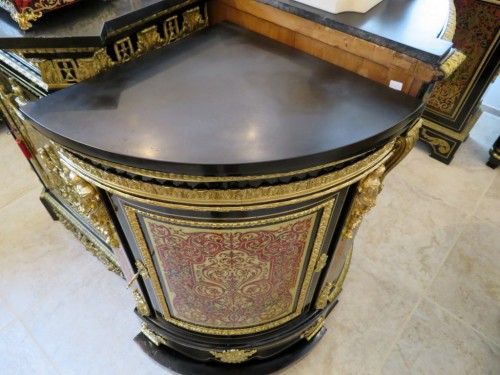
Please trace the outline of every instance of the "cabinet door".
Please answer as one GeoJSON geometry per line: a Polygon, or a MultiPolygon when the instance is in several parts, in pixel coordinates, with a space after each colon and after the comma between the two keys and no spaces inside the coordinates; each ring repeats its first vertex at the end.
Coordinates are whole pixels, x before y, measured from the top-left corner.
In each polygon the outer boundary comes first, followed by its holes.
{"type": "Polygon", "coordinates": [[[239,210],[221,212],[209,211],[181,210],[141,203],[115,196],[111,199],[118,208],[118,217],[124,228],[138,268],[146,271],[142,275],[155,314],[169,323],[196,332],[217,335],[237,335],[257,333],[285,324],[309,309],[319,277],[327,255],[332,234],[330,229],[335,226],[342,200],[338,197],[344,193],[337,192],[328,196],[294,205],[289,204],[273,209],[260,209],[247,212],[239,210]]]}

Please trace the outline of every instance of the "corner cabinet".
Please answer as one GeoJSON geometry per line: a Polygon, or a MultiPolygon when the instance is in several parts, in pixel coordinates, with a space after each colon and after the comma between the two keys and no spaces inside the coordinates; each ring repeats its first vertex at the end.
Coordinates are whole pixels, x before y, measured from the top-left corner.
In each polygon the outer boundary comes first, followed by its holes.
{"type": "MultiPolygon", "coordinates": [[[[446,27],[447,13],[432,29],[429,44],[422,48],[407,40],[390,41],[386,35],[375,36],[366,15],[317,19],[317,11],[269,0],[144,0],[136,2],[78,3],[67,9],[68,23],[48,26],[43,18],[24,34],[0,16],[0,71],[0,110],[20,147],[44,186],[41,199],[54,219],[59,220],[110,269],[126,279],[142,328],[135,340],[149,356],[173,371],[189,374],[270,373],[280,370],[307,353],[325,334],[324,320],[335,306],[349,267],[355,234],[365,214],[374,207],[386,174],[408,154],[418,139],[425,96],[432,84],[456,67],[457,52],[438,36],[446,27]],[[401,93],[387,87],[393,79],[403,84],[401,93]]],[[[422,8],[405,7],[405,17],[394,16],[394,0],[385,0],[370,16],[382,25],[388,19],[413,19],[422,8]]],[[[398,22],[391,26],[404,30],[408,23],[398,22]]]]}
{"type": "Polygon", "coordinates": [[[304,355],[325,333],[323,322],[336,303],[349,266],[355,233],[365,213],[374,206],[385,176],[412,148],[419,132],[422,101],[393,90],[237,26],[222,23],[163,50],[134,61],[23,107],[34,128],[50,139],[57,158],[67,172],[95,189],[105,202],[126,247],[122,267],[142,322],[142,334],[135,338],[149,355],[176,372],[204,372],[207,361],[219,373],[238,363],[274,371],[304,355]]]}

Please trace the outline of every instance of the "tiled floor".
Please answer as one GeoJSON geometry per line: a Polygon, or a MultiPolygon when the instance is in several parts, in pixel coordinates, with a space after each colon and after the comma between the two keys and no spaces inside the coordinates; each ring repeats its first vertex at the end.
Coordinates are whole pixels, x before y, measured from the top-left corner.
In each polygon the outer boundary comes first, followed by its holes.
{"type": "MultiPolygon", "coordinates": [[[[485,113],[450,167],[428,157],[421,145],[387,178],[377,206],[365,219],[356,241],[355,253],[340,302],[327,322],[328,333],[310,355],[284,372],[285,375],[326,374],[454,374],[500,374],[500,170],[492,170],[485,166],[487,151],[500,132],[500,118],[485,113]]],[[[4,176],[0,192],[0,374],[114,374],[137,375],[169,373],[149,360],[132,341],[140,328],[132,311],[134,304],[124,281],[107,271],[58,223],[52,221],[38,200],[40,184],[3,128],[0,135],[0,174],[4,176]]]]}

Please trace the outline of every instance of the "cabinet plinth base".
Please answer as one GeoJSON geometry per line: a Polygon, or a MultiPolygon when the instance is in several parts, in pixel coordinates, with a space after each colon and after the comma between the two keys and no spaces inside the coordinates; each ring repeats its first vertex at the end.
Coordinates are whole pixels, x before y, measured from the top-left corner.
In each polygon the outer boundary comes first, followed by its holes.
{"type": "Polygon", "coordinates": [[[254,359],[245,363],[237,364],[228,364],[218,363],[214,361],[208,362],[203,362],[195,361],[165,346],[157,346],[150,341],[143,333],[139,333],[134,340],[148,356],[162,366],[181,375],[201,374],[208,375],[249,375],[260,374],[265,375],[275,373],[289,366],[307,354],[322,338],[326,334],[327,329],[323,327],[314,338],[309,341],[303,340],[276,356],[272,358],[264,360],[254,359]]]}

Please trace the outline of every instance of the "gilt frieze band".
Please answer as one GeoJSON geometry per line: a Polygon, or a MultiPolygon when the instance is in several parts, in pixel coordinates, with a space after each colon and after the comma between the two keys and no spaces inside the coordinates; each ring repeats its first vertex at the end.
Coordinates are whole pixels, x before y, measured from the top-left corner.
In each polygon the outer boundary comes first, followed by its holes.
{"type": "MultiPolygon", "coordinates": [[[[340,170],[300,181],[272,186],[265,186],[252,189],[187,189],[159,183],[124,176],[97,167],[64,150],[60,149],[60,155],[68,167],[93,184],[113,193],[124,196],[130,196],[148,199],[158,202],[169,202],[214,206],[218,206],[220,210],[225,206],[235,205],[244,209],[245,205],[252,205],[302,197],[320,193],[328,189],[336,191],[361,179],[370,173],[381,163],[391,157],[395,142],[393,141],[363,159],[340,170]]],[[[245,180],[244,175],[240,179],[245,180]]]]}
{"type": "MultiPolygon", "coordinates": [[[[172,13],[180,7],[174,7],[166,12],[167,17],[162,22],[158,21],[133,35],[128,35],[118,40],[114,41],[110,48],[104,47],[93,51],[91,55],[87,52],[85,57],[76,58],[71,53],[64,57],[64,51],[60,51],[57,58],[29,59],[27,60],[39,68],[42,79],[49,89],[60,89],[92,77],[107,69],[133,59],[185,37],[208,26],[208,19],[207,4],[206,2],[177,14],[172,13]]],[[[190,1],[182,4],[184,6],[194,3],[190,1]]]]}

